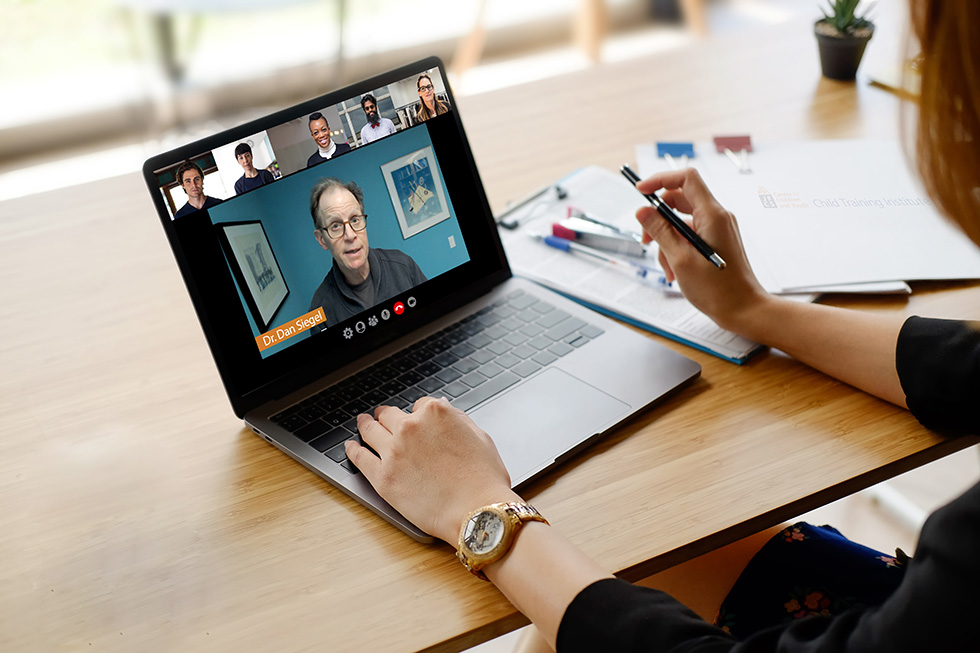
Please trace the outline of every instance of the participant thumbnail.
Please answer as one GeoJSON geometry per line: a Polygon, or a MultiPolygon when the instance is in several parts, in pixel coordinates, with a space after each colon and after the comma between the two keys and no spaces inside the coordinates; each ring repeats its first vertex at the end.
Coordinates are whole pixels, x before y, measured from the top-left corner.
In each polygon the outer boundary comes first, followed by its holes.
{"type": "Polygon", "coordinates": [[[237,196],[274,182],[283,176],[267,134],[263,131],[212,150],[222,180],[226,187],[230,187],[237,196]]]}
{"type": "Polygon", "coordinates": [[[286,175],[305,169],[346,153],[351,150],[345,123],[340,116],[340,109],[343,105],[339,104],[313,111],[305,115],[267,130],[269,140],[276,154],[280,170],[286,175]]]}
{"type": "Polygon", "coordinates": [[[162,196],[172,219],[181,218],[202,209],[209,209],[231,196],[221,180],[213,154],[207,152],[155,172],[162,196]]]}

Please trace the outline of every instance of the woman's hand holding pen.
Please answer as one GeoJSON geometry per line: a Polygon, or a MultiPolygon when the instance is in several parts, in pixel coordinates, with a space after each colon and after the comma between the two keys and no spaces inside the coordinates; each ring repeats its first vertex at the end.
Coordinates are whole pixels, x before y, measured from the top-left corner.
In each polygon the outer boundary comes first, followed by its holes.
{"type": "Polygon", "coordinates": [[[662,200],[677,210],[691,215],[694,231],[726,260],[727,268],[718,270],[652,208],[644,205],[635,215],[644,229],[644,240],[656,240],[660,248],[660,260],[668,279],[676,278],[685,297],[720,326],[751,340],[777,348],[805,363],[853,386],[905,408],[905,396],[895,366],[896,342],[905,317],[893,315],[878,315],[817,304],[791,301],[766,292],[758,282],[748,262],[734,216],[719,204],[696,171],[689,169],[658,174],[636,184],[640,192],[651,193],[663,188],[662,200]]]}
{"type": "Polygon", "coordinates": [[[651,194],[663,188],[662,200],[678,211],[692,216],[692,229],[726,260],[727,268],[719,270],[707,260],[651,206],[641,207],[635,214],[644,231],[644,242],[656,241],[660,250],[660,262],[669,281],[677,279],[686,298],[722,327],[754,340],[750,319],[763,306],[774,298],[762,288],[749,265],[734,216],[718,203],[695,169],[659,173],[637,183],[640,192],[651,194]]]}

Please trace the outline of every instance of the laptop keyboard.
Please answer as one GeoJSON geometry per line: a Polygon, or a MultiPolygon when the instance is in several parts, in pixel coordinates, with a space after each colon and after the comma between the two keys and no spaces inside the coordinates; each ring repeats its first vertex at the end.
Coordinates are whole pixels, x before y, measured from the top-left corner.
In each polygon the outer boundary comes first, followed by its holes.
{"type": "Polygon", "coordinates": [[[369,413],[382,404],[408,410],[422,396],[447,397],[458,409],[467,410],[552,363],[602,334],[603,330],[521,290],[517,290],[506,297],[378,363],[274,415],[272,421],[344,467],[349,472],[358,473],[346,456],[344,442],[352,438],[361,442],[356,425],[356,416],[364,411],[369,413]]]}

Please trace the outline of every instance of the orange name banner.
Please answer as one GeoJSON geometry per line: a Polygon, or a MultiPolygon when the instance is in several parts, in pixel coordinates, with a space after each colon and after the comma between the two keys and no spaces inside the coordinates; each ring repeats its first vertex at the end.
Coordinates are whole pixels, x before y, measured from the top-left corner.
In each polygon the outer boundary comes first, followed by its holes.
{"type": "Polygon", "coordinates": [[[325,322],[325,315],[321,306],[315,310],[298,317],[291,321],[283,324],[255,338],[259,351],[263,351],[274,345],[297,335],[325,322]]]}

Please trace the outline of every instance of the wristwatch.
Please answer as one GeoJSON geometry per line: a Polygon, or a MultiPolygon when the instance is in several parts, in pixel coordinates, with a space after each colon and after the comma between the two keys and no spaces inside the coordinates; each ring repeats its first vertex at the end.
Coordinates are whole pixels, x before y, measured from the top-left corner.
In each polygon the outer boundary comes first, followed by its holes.
{"type": "Polygon", "coordinates": [[[464,566],[475,575],[483,580],[489,580],[480,569],[501,559],[509,552],[517,533],[526,521],[538,521],[547,524],[547,520],[531,505],[521,502],[505,502],[492,504],[478,509],[469,515],[463,524],[459,537],[457,556],[464,566]]]}

